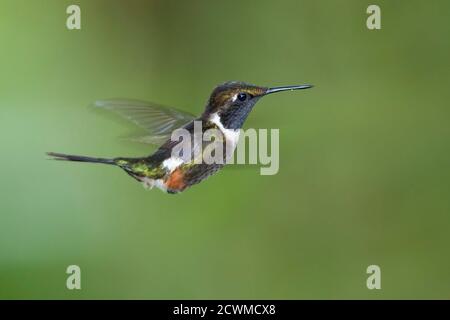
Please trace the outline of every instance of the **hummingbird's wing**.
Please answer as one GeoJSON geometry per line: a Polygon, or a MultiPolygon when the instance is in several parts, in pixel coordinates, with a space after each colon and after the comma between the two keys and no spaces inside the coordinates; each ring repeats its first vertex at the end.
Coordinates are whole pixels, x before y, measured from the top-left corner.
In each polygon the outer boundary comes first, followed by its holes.
{"type": "Polygon", "coordinates": [[[174,108],[138,100],[120,99],[97,100],[94,105],[95,107],[115,112],[116,113],[147,131],[148,135],[131,139],[138,142],[153,144],[159,144],[167,140],[170,136],[172,131],[178,128],[182,127],[196,118],[194,115],[174,108]]]}

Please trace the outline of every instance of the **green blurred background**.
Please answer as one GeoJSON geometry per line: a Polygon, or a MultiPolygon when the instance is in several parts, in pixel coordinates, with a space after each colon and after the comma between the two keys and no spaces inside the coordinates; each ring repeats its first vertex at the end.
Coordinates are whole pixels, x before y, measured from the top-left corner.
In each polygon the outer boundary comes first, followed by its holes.
{"type": "Polygon", "coordinates": [[[312,1],[142,1],[60,1],[0,0],[0,139],[1,143],[0,202],[0,298],[123,298],[154,299],[177,298],[321,299],[354,298],[450,298],[450,172],[449,79],[449,1],[312,1]],[[46,150],[98,156],[138,156],[152,152],[148,146],[124,142],[118,138],[130,132],[132,126],[91,111],[88,105],[99,98],[124,97],[153,101],[200,113],[213,86],[230,79],[270,86],[310,82],[317,86],[312,90],[263,98],[249,117],[245,128],[280,128],[280,172],[274,176],[260,176],[258,166],[228,168],[203,183],[174,197],[156,190],[146,191],[125,173],[111,167],[46,161],[46,150]],[[69,291],[65,288],[67,265],[78,264],[82,271],[82,290],[69,291]],[[381,7],[382,29],[374,32],[366,29],[366,6],[375,3],[381,7]],[[366,267],[374,263],[382,267],[382,290],[366,289],[366,267]],[[66,30],[66,7],[73,3],[81,6],[82,30],[66,30]]]}

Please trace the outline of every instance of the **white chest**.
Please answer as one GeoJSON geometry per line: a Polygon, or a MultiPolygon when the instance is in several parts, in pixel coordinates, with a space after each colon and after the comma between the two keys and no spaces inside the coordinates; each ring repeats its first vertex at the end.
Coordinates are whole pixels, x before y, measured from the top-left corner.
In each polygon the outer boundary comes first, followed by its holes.
{"type": "Polygon", "coordinates": [[[226,140],[233,148],[234,149],[239,141],[240,131],[239,129],[233,130],[235,129],[228,129],[224,127],[220,119],[220,117],[217,113],[213,113],[215,114],[212,114],[209,120],[213,123],[216,124],[223,134],[226,140]]]}

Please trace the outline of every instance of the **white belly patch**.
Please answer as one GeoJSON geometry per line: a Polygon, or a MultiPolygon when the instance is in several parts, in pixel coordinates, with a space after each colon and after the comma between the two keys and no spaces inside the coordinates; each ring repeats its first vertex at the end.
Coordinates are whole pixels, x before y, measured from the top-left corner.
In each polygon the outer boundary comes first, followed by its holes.
{"type": "Polygon", "coordinates": [[[170,172],[174,171],[174,170],[184,162],[181,158],[175,157],[171,157],[165,160],[164,160],[162,164],[165,169],[170,172]]]}

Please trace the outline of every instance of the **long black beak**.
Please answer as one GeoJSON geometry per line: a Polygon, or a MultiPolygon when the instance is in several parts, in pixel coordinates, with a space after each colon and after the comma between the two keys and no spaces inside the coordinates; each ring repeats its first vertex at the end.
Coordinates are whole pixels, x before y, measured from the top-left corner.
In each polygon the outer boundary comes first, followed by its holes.
{"type": "Polygon", "coordinates": [[[278,92],[287,91],[299,90],[312,88],[313,86],[314,85],[305,84],[303,85],[286,86],[276,87],[270,88],[266,90],[265,95],[278,92]]]}

